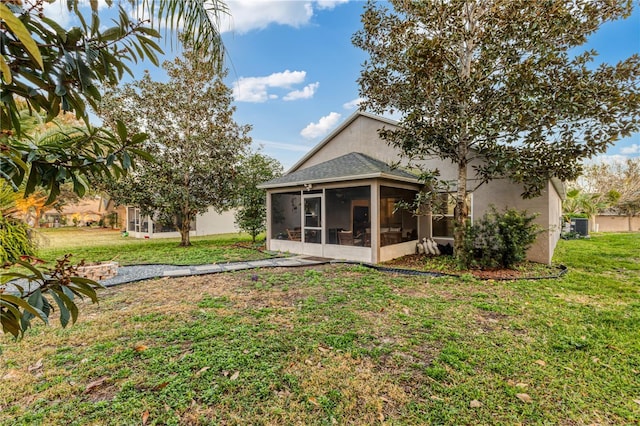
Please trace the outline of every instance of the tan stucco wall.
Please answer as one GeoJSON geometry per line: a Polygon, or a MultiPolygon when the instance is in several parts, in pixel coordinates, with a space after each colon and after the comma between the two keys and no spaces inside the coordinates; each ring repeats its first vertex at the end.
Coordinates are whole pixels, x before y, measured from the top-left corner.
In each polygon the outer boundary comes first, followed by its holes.
{"type": "MultiPolygon", "coordinates": [[[[560,235],[561,197],[550,182],[541,196],[531,199],[521,199],[523,187],[502,178],[483,185],[472,194],[472,213],[474,218],[480,217],[493,205],[500,210],[507,208],[513,208],[539,214],[536,221],[544,230],[528,253],[529,260],[544,263],[550,263],[553,252],[560,235]]],[[[379,138],[377,130],[383,127],[395,129],[395,126],[365,115],[360,115],[344,128],[331,136],[309,154],[307,158],[300,162],[294,170],[306,168],[352,152],[359,152],[388,163],[394,163],[401,160],[398,151],[379,138]]],[[[439,170],[441,180],[457,182],[457,168],[453,163],[436,158],[420,162],[422,167],[439,170]]],[[[476,182],[473,178],[473,168],[468,168],[468,190],[474,189],[476,182]]],[[[420,237],[428,236],[429,225],[421,221],[420,237]]],[[[380,253],[376,251],[374,258],[381,259],[380,253]]]]}
{"type": "Polygon", "coordinates": [[[619,216],[610,216],[600,215],[595,217],[595,224],[596,222],[598,232],[617,232],[640,231],[640,216],[633,217],[619,216]]]}
{"type": "Polygon", "coordinates": [[[395,128],[395,126],[384,124],[379,121],[366,116],[358,116],[350,125],[337,134],[309,158],[298,166],[296,169],[302,169],[354,152],[359,152],[380,160],[389,164],[399,160],[399,156],[397,151],[379,139],[378,131],[383,125],[389,128],[395,128]]]}
{"type": "Polygon", "coordinates": [[[473,193],[473,212],[474,218],[479,218],[490,209],[491,205],[495,206],[499,211],[508,208],[515,208],[519,210],[525,210],[529,213],[537,213],[538,215],[535,221],[543,231],[529,250],[527,256],[529,260],[542,263],[550,263],[553,252],[560,237],[562,208],[561,203],[561,198],[551,183],[548,183],[546,188],[539,197],[528,199],[521,198],[523,187],[504,179],[491,181],[473,193]]]}
{"type": "Polygon", "coordinates": [[[201,215],[196,218],[196,235],[199,236],[241,232],[235,223],[235,210],[231,210],[221,213],[217,213],[212,207],[207,212],[201,215]]]}

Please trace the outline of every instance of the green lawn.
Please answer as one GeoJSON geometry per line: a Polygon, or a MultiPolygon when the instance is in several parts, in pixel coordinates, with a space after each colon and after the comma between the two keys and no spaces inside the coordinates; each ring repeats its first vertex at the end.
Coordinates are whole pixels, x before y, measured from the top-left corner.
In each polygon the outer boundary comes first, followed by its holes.
{"type": "Polygon", "coordinates": [[[162,239],[138,239],[131,237],[122,237],[120,231],[97,228],[69,228],[39,229],[41,243],[37,255],[51,264],[66,253],[73,253],[73,260],[78,262],[83,259],[88,262],[110,261],[114,260],[123,265],[159,263],[181,265],[188,265],[262,259],[269,256],[256,250],[251,243],[251,238],[245,234],[230,234],[202,237],[192,237],[190,247],[178,247],[180,240],[176,238],[162,239]]]}
{"type": "Polygon", "coordinates": [[[69,329],[37,325],[18,343],[4,336],[0,380],[0,424],[84,425],[89,424],[299,424],[304,425],[369,424],[637,424],[640,418],[640,234],[596,235],[589,240],[560,241],[555,261],[568,265],[569,271],[562,279],[507,282],[479,281],[469,277],[431,279],[384,274],[361,267],[326,265],[322,267],[250,271],[187,278],[155,280],[103,290],[100,306],[82,305],[79,323],[69,329]]]}

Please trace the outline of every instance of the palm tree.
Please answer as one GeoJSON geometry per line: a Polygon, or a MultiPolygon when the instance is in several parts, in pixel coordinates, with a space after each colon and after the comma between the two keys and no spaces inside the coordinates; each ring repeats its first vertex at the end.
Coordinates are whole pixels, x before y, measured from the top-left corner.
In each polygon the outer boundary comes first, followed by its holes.
{"type": "Polygon", "coordinates": [[[572,215],[583,214],[587,216],[591,222],[592,226],[592,231],[595,231],[595,216],[602,211],[611,205],[614,197],[612,193],[605,196],[601,194],[592,194],[584,192],[579,189],[572,189],[567,191],[566,198],[563,202],[563,213],[567,219],[572,215]]]}

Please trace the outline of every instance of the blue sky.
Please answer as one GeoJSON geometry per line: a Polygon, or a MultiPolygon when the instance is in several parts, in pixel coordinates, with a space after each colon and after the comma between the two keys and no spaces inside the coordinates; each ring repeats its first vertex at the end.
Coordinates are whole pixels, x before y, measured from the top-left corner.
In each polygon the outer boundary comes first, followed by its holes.
{"type": "MultiPolygon", "coordinates": [[[[228,84],[234,91],[237,123],[253,125],[252,137],[256,146],[261,146],[264,153],[278,159],[287,169],[357,109],[358,91],[357,79],[367,54],[351,45],[351,36],[361,27],[360,18],[365,2],[361,1],[296,1],[243,0],[227,1],[232,17],[222,23],[223,38],[227,52],[228,84]]],[[[640,7],[636,7],[633,15],[628,19],[607,24],[591,37],[588,47],[596,49],[600,55],[598,60],[613,63],[640,51],[640,7]]],[[[640,134],[635,134],[611,147],[601,159],[610,161],[630,156],[640,156],[640,134]]],[[[134,69],[142,75],[142,67],[148,67],[156,79],[163,80],[162,71],[147,63],[134,69]]],[[[168,58],[176,52],[168,52],[168,58]]]]}

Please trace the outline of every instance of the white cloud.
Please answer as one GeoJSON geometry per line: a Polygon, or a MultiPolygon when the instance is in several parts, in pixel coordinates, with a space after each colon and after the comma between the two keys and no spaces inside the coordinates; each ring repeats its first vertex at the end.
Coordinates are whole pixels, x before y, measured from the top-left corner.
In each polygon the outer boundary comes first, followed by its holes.
{"type": "Polygon", "coordinates": [[[297,29],[309,23],[316,10],[330,10],[341,4],[348,2],[348,0],[331,0],[309,1],[290,0],[284,1],[262,0],[230,0],[226,2],[230,13],[221,17],[220,30],[223,33],[231,31],[242,34],[254,30],[261,30],[272,24],[290,26],[297,29]]]}
{"type": "Polygon", "coordinates": [[[332,111],[329,115],[323,117],[316,123],[311,123],[304,128],[300,133],[304,138],[309,139],[313,139],[322,136],[326,135],[330,130],[334,128],[340,119],[341,118],[341,114],[332,111]]]}
{"type": "Polygon", "coordinates": [[[349,110],[356,108],[358,108],[360,104],[364,101],[364,98],[359,97],[343,104],[343,108],[349,110]]]}
{"type": "Polygon", "coordinates": [[[640,154],[640,145],[638,144],[632,144],[632,145],[625,147],[620,148],[620,153],[624,155],[640,154]]]}
{"type": "MultiPolygon", "coordinates": [[[[268,76],[260,77],[242,77],[234,83],[233,95],[235,100],[241,102],[247,102],[260,103],[265,102],[269,99],[278,99],[277,95],[270,93],[268,89],[273,88],[289,89],[294,85],[303,83],[306,77],[306,71],[294,71],[286,70],[283,72],[274,73],[268,76]]],[[[295,92],[291,92],[288,96],[295,92]]]]}
{"type": "Polygon", "coordinates": [[[230,14],[222,17],[220,24],[220,32],[226,32],[233,31],[241,34],[256,29],[263,29],[272,24],[286,25],[298,28],[308,23],[313,15],[313,8],[310,2],[292,1],[246,0],[232,0],[227,2],[230,14]]]}
{"type": "Polygon", "coordinates": [[[315,82],[306,86],[301,90],[297,90],[289,92],[286,96],[282,97],[284,101],[291,101],[301,99],[307,99],[312,98],[316,91],[319,86],[319,82],[315,82]]]}
{"type": "Polygon", "coordinates": [[[335,8],[337,5],[346,3],[350,0],[317,0],[317,5],[318,9],[325,9],[329,10],[335,8]]]}

